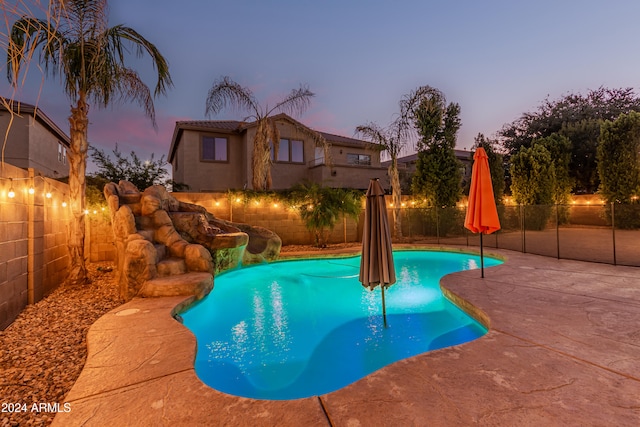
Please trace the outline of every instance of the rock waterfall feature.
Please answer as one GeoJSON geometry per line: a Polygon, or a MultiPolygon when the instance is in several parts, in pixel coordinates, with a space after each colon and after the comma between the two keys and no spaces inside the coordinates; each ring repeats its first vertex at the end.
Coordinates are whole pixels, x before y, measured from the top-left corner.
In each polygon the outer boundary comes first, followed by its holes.
{"type": "Polygon", "coordinates": [[[152,186],[141,192],[129,181],[105,184],[104,193],[109,207],[117,254],[117,278],[121,296],[126,300],[137,297],[192,295],[199,299],[208,294],[212,290],[214,274],[236,267],[241,263],[248,264],[271,261],[278,258],[282,242],[276,234],[264,228],[230,222],[218,219],[201,206],[178,201],[162,186],[152,186]]]}

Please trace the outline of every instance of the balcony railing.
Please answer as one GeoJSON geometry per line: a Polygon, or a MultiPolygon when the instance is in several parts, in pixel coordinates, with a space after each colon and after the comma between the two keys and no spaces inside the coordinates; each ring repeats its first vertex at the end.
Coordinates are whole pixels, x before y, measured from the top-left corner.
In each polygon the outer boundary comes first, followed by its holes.
{"type": "MultiPolygon", "coordinates": [[[[331,163],[332,166],[346,166],[367,167],[372,167],[371,161],[354,161],[344,162],[333,160],[331,163]]],[[[316,158],[312,160],[307,163],[309,168],[315,167],[317,166],[328,165],[324,157],[319,157],[321,158],[316,158]]]]}

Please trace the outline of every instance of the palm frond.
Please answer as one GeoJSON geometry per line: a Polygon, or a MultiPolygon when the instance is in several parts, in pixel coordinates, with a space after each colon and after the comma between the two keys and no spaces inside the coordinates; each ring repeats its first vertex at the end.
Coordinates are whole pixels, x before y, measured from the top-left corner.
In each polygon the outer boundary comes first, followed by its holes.
{"type": "Polygon", "coordinates": [[[373,143],[378,144],[386,148],[389,143],[389,137],[385,134],[385,130],[375,123],[371,122],[364,125],[356,126],[356,134],[365,139],[373,143]]]}
{"type": "Polygon", "coordinates": [[[57,72],[55,67],[59,64],[59,55],[65,40],[62,34],[52,29],[47,21],[35,18],[27,17],[23,17],[13,24],[7,47],[7,78],[12,85],[17,85],[19,75],[23,65],[30,61],[37,50],[41,48],[41,61],[45,67],[45,71],[57,72]]]}
{"type": "Polygon", "coordinates": [[[67,38],[78,41],[95,38],[106,31],[108,27],[108,4],[107,0],[58,0],[51,2],[52,6],[53,12],[57,18],[59,27],[64,29],[67,38]]]}
{"type": "MultiPolygon", "coordinates": [[[[129,68],[121,68],[118,70],[117,87],[117,92],[120,96],[119,101],[127,101],[132,100],[136,101],[141,108],[145,111],[145,113],[151,120],[155,129],[157,129],[157,124],[155,118],[155,112],[152,94],[149,88],[142,80],[136,71],[129,68]]],[[[100,97],[103,99],[109,94],[103,93],[100,97]]]]}
{"type": "Polygon", "coordinates": [[[225,108],[228,107],[243,111],[250,111],[254,114],[254,118],[257,120],[268,115],[262,115],[259,106],[252,92],[249,88],[245,88],[240,85],[227,76],[224,76],[215,82],[209,91],[206,101],[205,116],[215,115],[225,108]]]}
{"type": "Polygon", "coordinates": [[[290,115],[296,115],[304,113],[311,103],[311,98],[315,96],[315,94],[309,90],[308,86],[301,84],[300,88],[292,90],[283,100],[277,103],[274,107],[267,111],[266,116],[268,116],[275,111],[280,111],[290,115]]]}
{"type": "Polygon", "coordinates": [[[114,55],[122,65],[124,61],[124,48],[122,44],[123,39],[129,41],[133,45],[137,57],[142,57],[145,51],[151,57],[153,66],[157,73],[157,83],[154,91],[154,95],[166,94],[167,88],[173,85],[169,72],[169,67],[167,62],[156,47],[140,34],[131,28],[120,25],[117,25],[108,29],[101,37],[105,37],[108,41],[107,47],[108,51],[114,55]]]}

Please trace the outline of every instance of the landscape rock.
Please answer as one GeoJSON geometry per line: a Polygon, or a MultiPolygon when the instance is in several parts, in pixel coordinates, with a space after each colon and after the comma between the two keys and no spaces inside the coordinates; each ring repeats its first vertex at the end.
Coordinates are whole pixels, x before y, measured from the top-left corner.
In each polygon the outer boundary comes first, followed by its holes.
{"type": "Polygon", "coordinates": [[[183,259],[186,271],[162,266],[161,270],[163,278],[176,272],[183,276],[191,272],[206,272],[212,275],[237,266],[241,263],[248,264],[269,261],[277,258],[282,244],[281,239],[274,233],[264,228],[232,223],[218,219],[201,206],[180,202],[176,199],[162,186],[152,186],[141,192],[132,184],[121,180],[118,184],[110,183],[104,187],[104,193],[109,205],[117,252],[117,277],[121,297],[128,300],[143,293],[148,296],[178,292],[186,292],[194,287],[184,286],[164,286],[162,290],[154,290],[153,286],[167,280],[153,282],[158,276],[158,265],[167,257],[183,259]]]}

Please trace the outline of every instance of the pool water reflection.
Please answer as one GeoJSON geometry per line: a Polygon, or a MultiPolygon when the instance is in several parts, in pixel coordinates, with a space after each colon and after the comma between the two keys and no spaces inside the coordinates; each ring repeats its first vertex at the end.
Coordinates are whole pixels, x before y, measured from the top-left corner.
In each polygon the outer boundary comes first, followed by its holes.
{"type": "MultiPolygon", "coordinates": [[[[197,336],[198,346],[195,368],[200,379],[213,388],[234,395],[262,399],[294,399],[327,393],[343,387],[389,364],[427,351],[467,342],[486,334],[486,329],[443,296],[439,287],[439,278],[451,272],[479,268],[479,257],[463,253],[423,251],[394,251],[398,282],[386,290],[386,300],[388,328],[384,328],[381,313],[380,289],[369,291],[358,282],[360,257],[315,259],[279,262],[231,271],[216,277],[213,291],[208,297],[182,314],[184,324],[197,336]]],[[[485,257],[485,267],[500,264],[498,260],[485,257]]]]}

